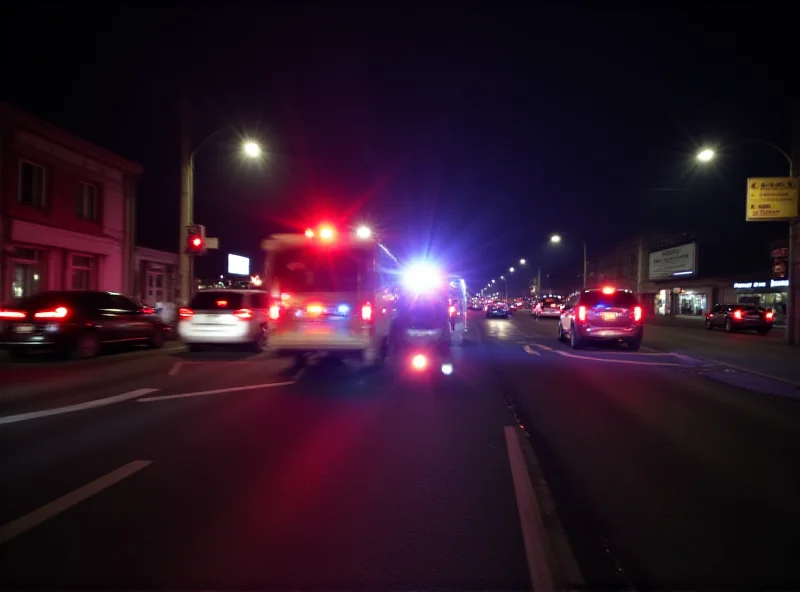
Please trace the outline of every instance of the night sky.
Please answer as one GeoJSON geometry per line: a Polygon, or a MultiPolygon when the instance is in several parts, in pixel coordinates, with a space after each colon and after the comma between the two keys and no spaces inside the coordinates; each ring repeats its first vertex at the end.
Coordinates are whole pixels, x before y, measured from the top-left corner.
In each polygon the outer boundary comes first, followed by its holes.
{"type": "MultiPolygon", "coordinates": [[[[767,148],[747,144],[725,151],[712,166],[696,167],[692,156],[705,142],[721,147],[740,138],[764,138],[789,151],[791,104],[800,97],[796,20],[788,7],[689,6],[681,11],[592,8],[589,3],[547,11],[538,6],[467,9],[455,2],[410,9],[401,3],[194,3],[183,6],[150,3],[92,4],[26,2],[3,8],[1,99],[144,165],[139,193],[138,242],[145,247],[177,249],[179,189],[179,122],[181,88],[187,89],[195,143],[225,125],[232,130],[197,156],[195,220],[221,239],[221,251],[259,257],[259,240],[277,230],[302,228],[323,216],[341,222],[365,220],[380,228],[387,246],[401,255],[430,254],[481,285],[523,256],[557,275],[580,269],[580,239],[585,236],[591,254],[641,229],[697,232],[718,248],[701,250],[701,271],[769,273],[766,240],[786,236],[786,224],[744,223],[745,177],[787,175],[786,160],[767,148]],[[237,152],[238,137],[255,137],[267,147],[268,157],[260,164],[244,162],[237,152]],[[557,231],[565,237],[561,249],[546,248],[548,234],[557,231]]],[[[209,255],[199,265],[201,275],[224,272],[223,258],[209,255]]]]}

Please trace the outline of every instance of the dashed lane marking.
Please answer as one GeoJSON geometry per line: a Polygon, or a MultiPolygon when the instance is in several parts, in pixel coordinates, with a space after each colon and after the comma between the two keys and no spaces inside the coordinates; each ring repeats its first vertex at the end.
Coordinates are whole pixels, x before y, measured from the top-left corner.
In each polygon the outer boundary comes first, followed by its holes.
{"type": "Polygon", "coordinates": [[[541,356],[541,354],[530,346],[526,344],[523,348],[526,353],[533,355],[541,356]]]}
{"type": "Polygon", "coordinates": [[[183,364],[183,362],[181,361],[175,361],[171,369],[169,370],[168,375],[171,376],[177,375],[180,371],[183,364]]]}
{"type": "Polygon", "coordinates": [[[27,514],[0,527],[0,545],[52,518],[83,501],[97,494],[146,467],[150,465],[153,461],[145,460],[135,460],[87,484],[64,495],[49,503],[34,510],[27,514]]]}
{"type": "Polygon", "coordinates": [[[128,400],[135,399],[156,391],[160,389],[141,388],[122,394],[110,397],[62,407],[0,417],[0,425],[20,422],[45,417],[96,408],[114,404],[128,400]]]}
{"type": "Polygon", "coordinates": [[[273,388],[295,384],[294,380],[279,382],[250,385],[203,391],[188,393],[184,393],[151,397],[146,397],[138,399],[140,403],[179,399],[219,394],[223,394],[248,390],[255,390],[260,389],[273,388]]]}

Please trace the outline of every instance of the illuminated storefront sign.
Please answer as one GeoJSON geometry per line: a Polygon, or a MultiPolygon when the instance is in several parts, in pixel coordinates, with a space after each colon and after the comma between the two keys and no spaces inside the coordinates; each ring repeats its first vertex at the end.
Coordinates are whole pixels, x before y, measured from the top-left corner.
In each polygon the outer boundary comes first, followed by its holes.
{"type": "Polygon", "coordinates": [[[733,289],[750,289],[767,288],[767,287],[771,288],[788,287],[790,281],[786,280],[770,280],[769,283],[765,281],[737,282],[733,284],[733,289]]]}

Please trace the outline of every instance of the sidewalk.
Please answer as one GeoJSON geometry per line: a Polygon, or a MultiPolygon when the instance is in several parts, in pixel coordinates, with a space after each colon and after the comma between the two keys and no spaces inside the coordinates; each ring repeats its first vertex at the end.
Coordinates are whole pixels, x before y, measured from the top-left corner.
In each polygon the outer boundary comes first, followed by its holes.
{"type": "Polygon", "coordinates": [[[647,319],[645,328],[644,345],[655,350],[682,354],[694,358],[715,362],[745,371],[768,376],[800,386],[800,347],[788,345],[784,340],[784,331],[775,329],[767,335],[760,335],[753,333],[726,333],[721,329],[705,330],[703,323],[688,319],[661,320],[654,321],[647,319]]]}
{"type": "MultiPolygon", "coordinates": [[[[705,317],[689,317],[685,316],[677,317],[669,317],[652,315],[645,318],[645,325],[652,325],[678,327],[696,329],[705,329],[704,324],[705,317]]],[[[785,324],[775,324],[771,333],[779,333],[782,335],[785,329],[785,324]]]]}

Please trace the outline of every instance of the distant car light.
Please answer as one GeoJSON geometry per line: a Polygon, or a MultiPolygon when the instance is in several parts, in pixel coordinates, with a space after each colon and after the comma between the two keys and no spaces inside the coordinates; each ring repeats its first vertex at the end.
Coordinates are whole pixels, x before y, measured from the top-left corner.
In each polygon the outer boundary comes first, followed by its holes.
{"type": "Polygon", "coordinates": [[[333,228],[328,226],[324,226],[320,228],[319,234],[320,238],[324,240],[333,240],[335,233],[333,228]]]}
{"type": "Polygon", "coordinates": [[[311,304],[307,306],[307,312],[312,315],[319,315],[323,313],[325,309],[322,305],[318,304],[311,304]]]}
{"type": "Polygon", "coordinates": [[[420,371],[426,369],[428,361],[426,357],[422,354],[417,354],[412,357],[411,361],[411,365],[413,369],[420,371]]]}
{"type": "Polygon", "coordinates": [[[347,315],[350,311],[350,307],[346,304],[340,304],[337,308],[337,312],[342,315],[347,315]]]}
{"type": "Polygon", "coordinates": [[[356,234],[358,238],[364,240],[368,239],[372,236],[372,232],[370,228],[366,226],[361,226],[357,228],[356,234]]]}
{"type": "Polygon", "coordinates": [[[449,363],[443,363],[441,366],[441,370],[443,374],[448,376],[452,374],[453,372],[453,365],[449,363]]]}
{"type": "Polygon", "coordinates": [[[603,294],[611,294],[615,293],[616,289],[615,288],[610,286],[607,286],[602,289],[603,294]]]}
{"type": "Polygon", "coordinates": [[[313,230],[309,228],[305,230],[305,236],[308,238],[313,238],[315,234],[313,230]]]}

